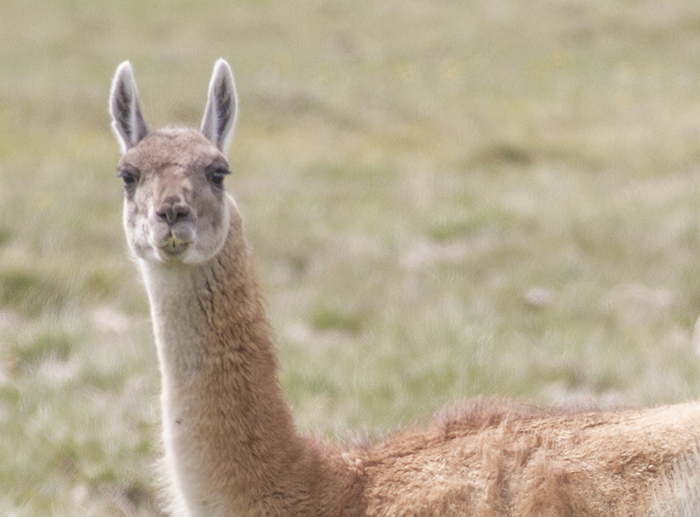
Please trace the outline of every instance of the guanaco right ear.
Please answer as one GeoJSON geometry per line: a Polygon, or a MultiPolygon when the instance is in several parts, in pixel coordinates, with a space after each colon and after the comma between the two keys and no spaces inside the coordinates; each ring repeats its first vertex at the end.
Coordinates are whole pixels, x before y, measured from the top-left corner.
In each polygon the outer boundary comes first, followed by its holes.
{"type": "Polygon", "coordinates": [[[110,113],[112,117],[112,126],[119,143],[122,154],[126,153],[129,149],[137,145],[149,132],[141,112],[138,93],[132,67],[128,60],[119,65],[115,74],[112,84],[110,98],[110,113]]]}
{"type": "Polygon", "coordinates": [[[224,59],[220,59],[215,63],[213,74],[209,86],[207,103],[201,125],[201,131],[207,139],[211,142],[225,155],[227,154],[233,135],[237,114],[237,94],[233,74],[229,65],[224,59]]]}

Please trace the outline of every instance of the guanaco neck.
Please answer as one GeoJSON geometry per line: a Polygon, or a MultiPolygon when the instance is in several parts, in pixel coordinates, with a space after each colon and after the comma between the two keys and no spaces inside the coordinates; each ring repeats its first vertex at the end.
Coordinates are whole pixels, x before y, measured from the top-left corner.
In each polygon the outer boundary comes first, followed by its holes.
{"type": "Polygon", "coordinates": [[[241,220],[233,206],[231,227],[225,246],[215,258],[202,265],[141,263],[150,302],[162,378],[163,423],[166,458],[176,491],[182,493],[191,513],[215,515],[214,507],[235,507],[242,516],[270,512],[269,505],[289,510],[292,504],[299,505],[301,513],[321,510],[311,498],[316,493],[327,502],[328,490],[348,491],[345,479],[330,479],[338,468],[336,454],[330,455],[296,433],[290,410],[283,397],[277,376],[277,360],[271,341],[271,334],[249,259],[250,251],[244,236],[241,220]]]}

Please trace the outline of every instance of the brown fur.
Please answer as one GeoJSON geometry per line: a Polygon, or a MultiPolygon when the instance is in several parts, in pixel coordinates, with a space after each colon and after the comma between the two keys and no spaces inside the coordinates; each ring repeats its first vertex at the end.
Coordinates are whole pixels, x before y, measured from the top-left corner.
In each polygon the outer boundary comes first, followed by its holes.
{"type": "MultiPolygon", "coordinates": [[[[167,472],[171,479],[172,511],[178,515],[291,516],[576,516],[645,515],[652,507],[672,509],[679,479],[690,479],[684,466],[695,468],[700,424],[700,402],[637,411],[598,412],[543,409],[516,401],[477,398],[444,411],[428,431],[406,430],[380,443],[347,449],[298,434],[278,380],[276,354],[258,286],[250,264],[250,250],[236,204],[206,176],[223,159],[228,133],[204,137],[195,130],[169,130],[146,134],[145,125],[132,132],[128,107],[138,105],[133,79],[122,64],[112,92],[125,97],[114,102],[113,114],[124,153],[119,170],[138,173],[138,186],[127,186],[124,223],[129,241],[143,273],[149,297],[163,381],[163,419],[167,472]],[[164,212],[178,206],[178,221],[165,221],[164,212]]],[[[219,70],[211,82],[230,97],[233,79],[219,70]]],[[[231,121],[215,121],[202,126],[231,128],[231,121]]]]}
{"type": "Polygon", "coordinates": [[[402,434],[365,452],[364,469],[372,480],[366,491],[369,501],[368,515],[462,515],[468,509],[479,515],[643,515],[652,505],[655,484],[669,475],[678,459],[691,452],[700,428],[700,409],[696,403],[639,411],[579,413],[559,415],[511,404],[508,400],[470,401],[468,410],[460,411],[461,418],[438,424],[426,433],[402,434]]]}

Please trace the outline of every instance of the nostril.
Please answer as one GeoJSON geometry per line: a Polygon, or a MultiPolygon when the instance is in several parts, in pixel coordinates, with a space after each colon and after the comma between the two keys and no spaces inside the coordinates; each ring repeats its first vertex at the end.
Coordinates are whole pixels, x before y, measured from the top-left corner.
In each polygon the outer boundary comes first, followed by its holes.
{"type": "Polygon", "coordinates": [[[162,220],[171,226],[187,218],[191,215],[191,209],[185,205],[179,204],[173,205],[163,205],[156,210],[156,215],[162,220]]]}

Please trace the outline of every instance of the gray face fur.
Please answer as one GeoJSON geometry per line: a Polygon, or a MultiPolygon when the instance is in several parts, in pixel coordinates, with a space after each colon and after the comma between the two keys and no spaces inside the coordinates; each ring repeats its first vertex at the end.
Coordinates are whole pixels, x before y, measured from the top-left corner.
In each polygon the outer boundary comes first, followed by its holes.
{"type": "Polygon", "coordinates": [[[124,225],[130,247],[136,256],[150,262],[171,263],[199,263],[209,260],[221,250],[230,229],[230,204],[234,202],[225,192],[222,184],[229,167],[224,154],[230,142],[236,118],[236,94],[231,69],[225,61],[219,60],[216,64],[212,78],[201,131],[190,129],[168,129],[149,133],[141,113],[139,98],[131,66],[127,61],[118,67],[113,83],[110,104],[114,130],[123,153],[117,169],[125,184],[124,225]]]}

